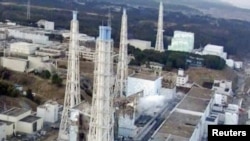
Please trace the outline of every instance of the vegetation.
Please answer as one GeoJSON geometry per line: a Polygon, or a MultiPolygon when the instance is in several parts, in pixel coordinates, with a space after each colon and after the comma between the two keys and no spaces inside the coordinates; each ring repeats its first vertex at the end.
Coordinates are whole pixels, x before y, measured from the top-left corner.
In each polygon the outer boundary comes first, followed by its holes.
{"type": "Polygon", "coordinates": [[[200,55],[183,52],[168,51],[162,52],[163,53],[157,51],[151,50],[146,50],[142,51],[139,49],[137,49],[132,46],[128,46],[128,50],[129,54],[133,54],[135,58],[130,63],[130,65],[140,65],[147,64],[151,61],[156,62],[163,64],[164,64],[164,70],[168,70],[181,68],[186,69],[188,68],[190,64],[187,63],[187,60],[190,56],[194,58],[201,58],[203,59],[202,63],[205,67],[213,69],[220,70],[224,69],[225,65],[225,61],[221,58],[217,56],[208,55],[204,56],[200,56],[200,55]]]}
{"type": "Polygon", "coordinates": [[[11,97],[15,97],[19,96],[19,91],[15,89],[15,87],[11,84],[2,80],[0,80],[0,96],[3,95],[10,96],[11,97]]]}
{"type": "Polygon", "coordinates": [[[58,87],[62,86],[62,80],[63,82],[62,78],[59,77],[58,74],[53,74],[52,77],[52,84],[54,84],[58,86],[58,87]]]}
{"type": "MultiPolygon", "coordinates": [[[[250,34],[250,24],[246,21],[218,19],[203,15],[186,15],[180,12],[169,12],[169,11],[164,14],[164,30],[165,28],[164,37],[165,35],[164,41],[165,49],[170,42],[170,38],[173,34],[173,30],[181,30],[193,32],[195,33],[195,48],[203,47],[208,43],[220,45],[224,46],[227,53],[231,55],[239,55],[249,53],[250,51],[250,41],[248,38],[250,34]]],[[[59,0],[55,0],[56,2],[49,0],[33,0],[31,5],[38,5],[41,7],[32,7],[31,10],[32,11],[31,20],[26,20],[26,6],[27,0],[2,0],[0,1],[15,2],[20,4],[18,5],[1,5],[0,10],[0,21],[3,21],[7,19],[15,21],[19,24],[34,26],[38,20],[43,19],[54,21],[57,29],[69,29],[72,14],[68,10],[78,9],[79,13],[78,19],[80,23],[79,25],[80,32],[94,36],[98,36],[98,26],[102,24],[102,22],[107,20],[106,14],[108,13],[108,8],[112,4],[103,2],[88,2],[84,5],[78,5],[72,2],[59,0]],[[58,10],[54,10],[49,8],[58,8],[58,10]]],[[[128,26],[129,38],[135,38],[152,41],[152,47],[155,43],[156,25],[158,14],[158,9],[141,7],[139,8],[134,8],[130,7],[128,11],[129,19],[128,26]]],[[[121,12],[117,12],[115,8],[111,8],[112,16],[112,35],[116,48],[119,44],[119,38],[120,26],[121,12]]],[[[187,8],[186,11],[191,11],[195,9],[187,8]]],[[[115,6],[121,7],[121,5],[116,4],[115,6]]],[[[157,3],[154,7],[158,7],[157,3]]],[[[198,14],[198,11],[194,12],[198,14]]],[[[172,9],[175,8],[173,5],[172,9]]],[[[166,9],[171,9],[170,7],[166,9]]]]}
{"type": "Polygon", "coordinates": [[[51,77],[51,73],[47,70],[42,70],[38,75],[43,78],[45,79],[49,79],[51,77]]]}

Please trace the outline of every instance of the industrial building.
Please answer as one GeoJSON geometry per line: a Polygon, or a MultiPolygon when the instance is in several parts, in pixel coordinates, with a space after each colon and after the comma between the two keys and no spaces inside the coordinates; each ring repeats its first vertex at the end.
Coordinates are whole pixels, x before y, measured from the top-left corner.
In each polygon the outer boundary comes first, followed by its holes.
{"type": "Polygon", "coordinates": [[[212,97],[212,91],[208,89],[196,87],[194,85],[189,92],[184,97],[179,104],[175,107],[171,113],[167,118],[161,125],[151,138],[151,141],[163,141],[167,140],[186,141],[198,141],[202,139],[203,137],[203,133],[205,133],[205,118],[209,115],[211,99],[212,97]]]}
{"type": "Polygon", "coordinates": [[[162,87],[162,77],[156,75],[140,73],[135,73],[128,77],[127,96],[129,96],[133,94],[137,93],[143,90],[144,96],[154,95],[158,95],[160,94],[160,90],[162,87]]]}
{"type": "Polygon", "coordinates": [[[51,72],[55,70],[56,69],[55,64],[51,61],[50,61],[48,56],[43,57],[41,56],[29,56],[27,57],[29,58],[25,59],[14,57],[1,57],[1,65],[6,68],[14,71],[21,72],[30,72],[36,70],[40,71],[43,70],[49,70],[51,72]]]}
{"type": "Polygon", "coordinates": [[[183,69],[179,69],[177,75],[176,82],[176,86],[178,87],[182,86],[180,87],[188,87],[188,83],[189,77],[187,74],[186,75],[183,69]]]}
{"type": "Polygon", "coordinates": [[[211,55],[218,56],[225,60],[227,59],[227,54],[228,53],[224,52],[224,48],[225,47],[216,45],[208,44],[204,47],[204,48],[202,52],[203,55],[211,55]]]}
{"type": "Polygon", "coordinates": [[[6,139],[6,123],[2,122],[0,122],[0,139],[1,141],[5,141],[6,139]]]}
{"type": "Polygon", "coordinates": [[[13,108],[6,110],[1,113],[0,114],[0,121],[6,123],[5,129],[6,133],[7,136],[11,136],[17,134],[18,132],[23,133],[31,134],[36,132],[37,131],[41,130],[41,129],[43,126],[43,119],[39,117],[32,115],[32,111],[30,109],[26,109],[14,107],[13,108]]]}
{"type": "Polygon", "coordinates": [[[194,33],[190,32],[178,31],[174,31],[174,35],[171,42],[171,45],[168,46],[168,50],[173,51],[188,52],[192,52],[194,48],[194,33]]]}
{"type": "Polygon", "coordinates": [[[27,70],[28,66],[28,60],[19,58],[9,57],[1,57],[1,65],[6,68],[11,70],[21,72],[25,72],[27,70]]]}
{"type": "Polygon", "coordinates": [[[151,41],[148,41],[136,39],[129,39],[128,42],[129,45],[134,46],[134,47],[139,49],[142,50],[153,49],[151,46],[151,41]]]}
{"type": "Polygon", "coordinates": [[[40,27],[42,27],[46,30],[54,30],[54,22],[49,21],[42,19],[37,22],[38,27],[42,28],[40,27]]]}
{"type": "Polygon", "coordinates": [[[218,93],[230,96],[233,94],[232,89],[232,81],[224,80],[214,80],[213,87],[212,85],[212,90],[213,90],[218,93]]]}
{"type": "Polygon", "coordinates": [[[38,48],[40,49],[35,51],[35,55],[40,56],[50,56],[48,57],[53,58],[60,57],[62,54],[63,50],[58,49],[54,48],[40,47],[42,48],[38,48]]]}
{"type": "Polygon", "coordinates": [[[59,104],[55,101],[48,101],[42,105],[38,106],[37,109],[37,117],[41,117],[44,121],[45,122],[54,123],[58,121],[58,120],[59,104]]]}
{"type": "Polygon", "coordinates": [[[41,46],[37,44],[33,44],[25,42],[17,42],[15,43],[10,44],[10,51],[9,49],[10,54],[21,55],[30,55],[35,54],[35,51],[41,46]]]}

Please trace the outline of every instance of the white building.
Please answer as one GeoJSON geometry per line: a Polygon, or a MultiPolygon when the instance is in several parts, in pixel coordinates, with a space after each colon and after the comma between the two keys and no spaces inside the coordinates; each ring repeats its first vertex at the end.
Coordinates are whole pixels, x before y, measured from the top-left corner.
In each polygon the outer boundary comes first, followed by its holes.
{"type": "Polygon", "coordinates": [[[17,122],[17,131],[20,132],[28,134],[32,134],[42,129],[43,125],[43,119],[39,117],[30,115],[26,117],[17,122]]]}
{"type": "Polygon", "coordinates": [[[230,59],[226,59],[226,62],[227,66],[231,67],[229,68],[234,68],[235,63],[234,60],[230,59]]]}
{"type": "Polygon", "coordinates": [[[227,59],[227,54],[228,53],[224,52],[224,48],[225,47],[216,45],[208,44],[204,47],[202,54],[205,55],[211,55],[218,56],[225,60],[227,59]]]}
{"type": "Polygon", "coordinates": [[[231,96],[233,94],[232,89],[232,81],[224,80],[214,80],[214,83],[212,89],[213,90],[217,93],[226,95],[231,96]]]}
{"type": "Polygon", "coordinates": [[[37,23],[38,26],[40,27],[44,27],[45,30],[54,30],[54,22],[49,21],[45,20],[39,20],[37,23]]]}
{"type": "Polygon", "coordinates": [[[225,120],[224,124],[229,125],[238,125],[239,117],[239,107],[235,105],[229,104],[226,110],[225,111],[225,120]]]}
{"type": "Polygon", "coordinates": [[[7,123],[6,130],[7,135],[11,135],[16,134],[16,132],[28,133],[29,134],[33,133],[42,129],[43,122],[42,118],[41,118],[34,116],[31,115],[31,111],[32,110],[13,107],[13,108],[7,110],[1,113],[0,114],[0,121],[3,121],[7,123]]]}
{"type": "Polygon", "coordinates": [[[35,52],[39,47],[39,45],[35,44],[28,43],[24,42],[18,42],[10,44],[10,53],[13,54],[28,55],[34,54],[35,52]]]}
{"type": "Polygon", "coordinates": [[[0,141],[5,141],[6,139],[6,124],[4,122],[0,122],[0,141]]]}
{"type": "Polygon", "coordinates": [[[234,67],[236,68],[234,69],[241,69],[243,66],[243,62],[241,61],[235,61],[234,67]]]}
{"type": "Polygon", "coordinates": [[[9,37],[13,37],[18,39],[22,39],[32,41],[33,43],[44,44],[50,44],[53,42],[49,40],[49,36],[46,34],[50,34],[52,32],[47,32],[43,30],[33,29],[29,27],[20,27],[18,28],[10,28],[6,29],[8,30],[8,35],[9,37]]]}
{"type": "Polygon", "coordinates": [[[178,72],[176,79],[176,86],[185,86],[185,83],[186,85],[189,79],[189,76],[185,74],[183,69],[179,69],[178,72]]]}
{"type": "Polygon", "coordinates": [[[62,54],[62,50],[58,49],[51,48],[41,47],[43,48],[38,48],[40,49],[35,51],[35,55],[42,56],[57,57],[61,56],[62,54]]]}
{"type": "Polygon", "coordinates": [[[128,42],[128,44],[135,47],[136,48],[141,49],[139,50],[153,49],[151,46],[151,42],[149,41],[142,40],[136,39],[129,39],[128,42]]]}
{"type": "Polygon", "coordinates": [[[190,32],[178,31],[174,31],[174,35],[171,42],[171,45],[168,46],[168,50],[175,51],[188,52],[192,52],[192,51],[194,48],[194,33],[190,32]]]}
{"type": "Polygon", "coordinates": [[[1,57],[1,65],[6,68],[11,70],[21,72],[25,72],[28,67],[28,60],[18,58],[8,57],[1,57]]]}
{"type": "Polygon", "coordinates": [[[43,122],[47,122],[54,123],[58,121],[58,114],[59,104],[55,101],[49,101],[44,104],[37,107],[37,116],[42,118],[45,121],[43,122]]]}
{"type": "Polygon", "coordinates": [[[201,88],[193,86],[183,99],[181,101],[173,110],[167,118],[163,123],[156,131],[153,135],[151,139],[151,141],[167,141],[165,140],[171,141],[169,140],[178,141],[201,141],[203,138],[206,132],[207,127],[206,124],[206,119],[209,115],[210,109],[210,105],[212,101],[211,99],[213,94],[211,90],[209,89],[201,88]]]}
{"type": "Polygon", "coordinates": [[[145,96],[154,95],[158,95],[160,94],[160,90],[162,87],[162,77],[161,77],[154,75],[140,73],[136,73],[131,76],[128,77],[128,81],[127,96],[128,96],[132,95],[141,91],[143,91],[144,95],[145,96]]]}

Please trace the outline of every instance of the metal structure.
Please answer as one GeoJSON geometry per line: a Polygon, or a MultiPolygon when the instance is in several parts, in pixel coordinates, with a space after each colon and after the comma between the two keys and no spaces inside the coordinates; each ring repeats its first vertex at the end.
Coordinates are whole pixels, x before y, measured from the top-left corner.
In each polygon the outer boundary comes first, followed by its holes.
{"type": "Polygon", "coordinates": [[[28,0],[27,3],[27,19],[30,19],[30,0],[28,0]]]}
{"type": "Polygon", "coordinates": [[[164,30],[163,29],[163,9],[164,11],[163,6],[162,0],[160,3],[159,10],[158,25],[157,34],[156,41],[155,50],[162,52],[164,51],[163,35],[164,30]]]}
{"type": "Polygon", "coordinates": [[[127,80],[128,74],[128,59],[127,42],[127,18],[126,9],[124,9],[123,12],[121,24],[120,42],[119,55],[118,59],[117,72],[116,76],[115,91],[115,95],[118,96],[122,97],[122,96],[126,95],[127,80]]]}
{"type": "Polygon", "coordinates": [[[70,113],[70,109],[81,102],[80,91],[80,83],[79,64],[79,43],[78,39],[79,29],[79,23],[77,19],[77,12],[73,10],[73,18],[71,22],[70,40],[69,47],[68,64],[67,73],[66,88],[64,102],[64,106],[62,114],[59,132],[58,140],[69,140],[70,113]]]}
{"type": "Polygon", "coordinates": [[[112,58],[113,50],[113,41],[111,38],[111,26],[99,26],[99,37],[97,38],[96,45],[95,67],[94,70],[94,84],[92,100],[91,114],[89,128],[88,141],[114,141],[114,133],[113,129],[114,125],[114,119],[113,96],[113,84],[113,57],[112,58]]]}

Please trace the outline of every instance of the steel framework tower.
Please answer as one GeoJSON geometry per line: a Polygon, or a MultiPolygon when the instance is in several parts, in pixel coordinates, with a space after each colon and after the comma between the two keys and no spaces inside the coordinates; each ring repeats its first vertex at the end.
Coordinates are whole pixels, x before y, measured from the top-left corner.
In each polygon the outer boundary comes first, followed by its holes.
{"type": "Polygon", "coordinates": [[[27,19],[30,19],[30,0],[28,0],[27,3],[27,19]]]}
{"type": "Polygon", "coordinates": [[[78,39],[79,29],[79,24],[77,18],[77,12],[73,10],[73,18],[71,21],[70,41],[69,46],[68,62],[67,75],[66,86],[64,102],[64,108],[62,114],[59,132],[58,140],[69,140],[70,112],[69,110],[76,105],[80,103],[81,99],[80,94],[80,83],[79,64],[79,43],[78,39]]]}
{"type": "Polygon", "coordinates": [[[95,67],[94,72],[94,84],[92,100],[91,114],[89,128],[88,141],[114,141],[114,133],[113,129],[114,123],[114,118],[113,97],[113,91],[112,93],[113,85],[112,79],[113,75],[113,69],[112,71],[113,62],[113,56],[112,58],[113,50],[113,41],[111,38],[111,27],[109,26],[100,26],[99,29],[99,37],[97,38],[96,45],[95,67]]]}
{"type": "Polygon", "coordinates": [[[164,30],[163,29],[163,9],[164,11],[163,6],[162,0],[160,3],[159,10],[158,25],[157,34],[156,41],[155,50],[162,52],[164,51],[163,35],[164,30]]]}
{"type": "Polygon", "coordinates": [[[123,12],[121,24],[120,42],[119,55],[117,69],[116,79],[115,88],[115,95],[120,97],[124,95],[126,95],[127,80],[128,72],[128,63],[127,40],[127,18],[126,9],[124,9],[123,12]]]}

